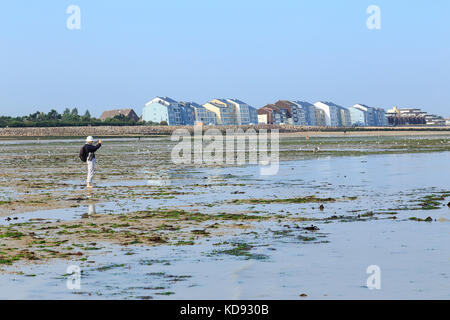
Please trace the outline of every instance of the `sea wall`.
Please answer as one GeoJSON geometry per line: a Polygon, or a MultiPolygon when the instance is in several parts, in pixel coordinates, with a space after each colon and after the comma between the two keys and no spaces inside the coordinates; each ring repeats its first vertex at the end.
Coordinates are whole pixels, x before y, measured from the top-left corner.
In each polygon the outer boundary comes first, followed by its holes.
{"type": "MultiPolygon", "coordinates": [[[[86,136],[90,135],[95,136],[135,136],[158,135],[170,135],[175,129],[186,129],[193,133],[194,127],[192,126],[94,126],[88,127],[56,127],[46,128],[42,127],[24,128],[0,128],[0,137],[71,137],[86,136]]],[[[277,129],[281,132],[289,132],[308,131],[308,127],[288,126],[264,125],[256,125],[254,126],[203,126],[201,130],[205,131],[211,129],[217,129],[224,133],[228,129],[235,129],[240,128],[245,131],[250,128],[252,128],[258,131],[262,129],[270,130],[277,129]]],[[[309,130],[314,130],[312,126],[309,130]]],[[[315,130],[320,130],[317,126],[315,130]]]]}
{"type": "MultiPolygon", "coordinates": [[[[114,136],[135,136],[158,135],[170,135],[175,129],[186,129],[193,133],[194,126],[94,126],[86,127],[51,127],[47,128],[43,127],[23,128],[0,128],[0,137],[75,137],[92,135],[97,137],[114,136]]],[[[450,131],[450,127],[379,127],[350,128],[312,127],[283,125],[255,125],[251,126],[203,126],[201,130],[217,129],[224,133],[228,129],[241,129],[245,130],[252,128],[258,131],[263,129],[268,130],[278,129],[280,133],[309,132],[332,132],[355,131],[446,131],[450,131]]]]}

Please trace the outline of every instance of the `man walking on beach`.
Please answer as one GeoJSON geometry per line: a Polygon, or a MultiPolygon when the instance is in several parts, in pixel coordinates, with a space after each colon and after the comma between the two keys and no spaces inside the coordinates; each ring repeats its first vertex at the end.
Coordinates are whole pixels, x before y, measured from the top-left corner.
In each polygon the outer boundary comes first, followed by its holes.
{"type": "Polygon", "coordinates": [[[92,182],[94,174],[95,174],[95,166],[96,162],[95,153],[101,146],[102,140],[99,140],[97,144],[94,146],[93,144],[94,140],[92,136],[88,136],[86,140],[86,143],[84,147],[85,151],[84,151],[87,156],[86,159],[87,164],[88,168],[87,181],[87,188],[93,188],[92,182]]]}

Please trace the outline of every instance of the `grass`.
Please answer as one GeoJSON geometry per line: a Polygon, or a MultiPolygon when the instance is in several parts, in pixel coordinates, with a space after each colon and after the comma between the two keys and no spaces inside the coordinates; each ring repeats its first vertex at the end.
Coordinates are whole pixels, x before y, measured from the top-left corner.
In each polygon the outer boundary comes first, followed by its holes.
{"type": "Polygon", "coordinates": [[[261,204],[284,203],[319,203],[336,202],[336,198],[318,198],[314,196],[308,196],[304,197],[300,197],[283,199],[237,199],[231,200],[231,203],[238,204],[261,204]]]}
{"type": "Polygon", "coordinates": [[[244,257],[247,259],[264,260],[268,258],[268,256],[263,254],[255,254],[250,252],[253,247],[253,246],[250,245],[246,243],[232,243],[232,247],[231,249],[219,250],[214,250],[211,254],[217,255],[221,255],[222,254],[236,256],[240,257],[244,257]]]}
{"type": "Polygon", "coordinates": [[[20,239],[26,235],[20,232],[14,231],[8,231],[5,233],[0,234],[0,238],[7,238],[20,239]]]}

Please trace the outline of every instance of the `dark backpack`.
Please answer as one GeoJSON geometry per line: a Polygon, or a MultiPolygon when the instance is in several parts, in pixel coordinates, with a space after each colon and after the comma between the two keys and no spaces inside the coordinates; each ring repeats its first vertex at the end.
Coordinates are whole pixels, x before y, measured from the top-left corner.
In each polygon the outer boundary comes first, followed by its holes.
{"type": "Polygon", "coordinates": [[[82,162],[87,162],[88,154],[87,150],[86,152],[86,147],[84,146],[82,147],[81,148],[79,153],[79,157],[82,162]]]}

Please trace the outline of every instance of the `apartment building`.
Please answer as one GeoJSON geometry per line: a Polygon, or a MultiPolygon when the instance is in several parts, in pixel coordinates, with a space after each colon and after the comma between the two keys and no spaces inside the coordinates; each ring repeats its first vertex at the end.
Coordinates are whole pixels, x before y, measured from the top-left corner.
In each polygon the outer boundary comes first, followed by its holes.
{"type": "Polygon", "coordinates": [[[316,114],[316,107],[312,104],[308,102],[304,101],[293,101],[303,110],[305,118],[305,124],[309,126],[315,126],[317,125],[316,114]]]}
{"type": "Polygon", "coordinates": [[[349,108],[351,123],[352,126],[367,126],[369,122],[368,120],[369,112],[363,110],[354,106],[349,108]]]}
{"type": "Polygon", "coordinates": [[[325,113],[322,109],[316,108],[315,109],[316,125],[319,126],[326,126],[326,120],[325,113]]]}
{"type": "Polygon", "coordinates": [[[182,118],[183,117],[182,112],[180,106],[178,102],[168,97],[156,97],[145,104],[142,115],[142,119],[145,121],[149,121],[158,123],[165,122],[169,125],[180,125],[184,124],[182,118]]]}
{"type": "Polygon", "coordinates": [[[388,124],[386,116],[385,110],[381,108],[375,108],[362,104],[356,104],[349,108],[351,119],[351,125],[364,126],[385,126],[388,124]]]}
{"type": "Polygon", "coordinates": [[[443,117],[432,114],[429,114],[425,115],[425,120],[427,125],[441,126],[445,126],[446,125],[446,121],[443,117]]]}
{"type": "Polygon", "coordinates": [[[238,125],[242,125],[257,124],[258,122],[257,109],[240,100],[236,99],[226,99],[226,101],[233,105],[235,109],[236,119],[236,124],[238,125]]]}
{"type": "Polygon", "coordinates": [[[427,113],[418,108],[402,108],[394,107],[387,111],[386,115],[388,119],[388,124],[396,126],[397,125],[425,125],[426,121],[425,117],[427,113]]]}
{"type": "Polygon", "coordinates": [[[236,125],[237,123],[236,110],[234,104],[233,104],[225,99],[214,99],[204,104],[203,107],[212,112],[215,113],[217,120],[217,124],[222,125],[236,125]]]}
{"type": "Polygon", "coordinates": [[[386,126],[388,125],[388,121],[386,115],[386,111],[382,108],[374,108],[374,112],[375,114],[374,118],[375,122],[374,125],[377,126],[386,126]]]}
{"type": "Polygon", "coordinates": [[[263,124],[280,124],[280,121],[278,116],[278,121],[274,118],[276,118],[276,114],[281,115],[274,110],[279,108],[273,105],[267,105],[257,110],[258,112],[258,123],[263,124]]]}
{"type": "Polygon", "coordinates": [[[293,125],[306,125],[306,119],[304,110],[296,103],[293,102],[288,100],[280,100],[276,102],[275,101],[275,105],[282,110],[285,110],[285,114],[287,115],[287,123],[293,125]]]}
{"type": "Polygon", "coordinates": [[[190,102],[179,102],[180,111],[181,117],[181,123],[184,125],[194,125],[196,121],[195,112],[195,110],[192,105],[194,103],[190,102]]]}
{"type": "Polygon", "coordinates": [[[266,114],[267,116],[267,123],[270,124],[288,124],[288,111],[289,110],[280,108],[274,104],[269,104],[259,109],[258,110],[258,115],[266,114]]]}
{"type": "Polygon", "coordinates": [[[215,113],[206,109],[206,108],[194,102],[188,102],[189,106],[194,110],[194,116],[195,122],[200,123],[204,125],[217,125],[217,118],[215,113]]]}
{"type": "Polygon", "coordinates": [[[314,103],[314,106],[319,109],[323,111],[325,120],[325,125],[335,127],[339,126],[339,118],[340,116],[338,110],[334,104],[327,102],[317,101],[319,102],[314,103]]]}

